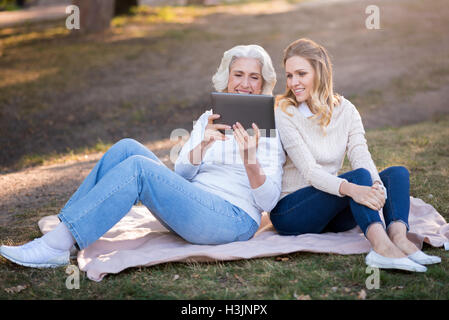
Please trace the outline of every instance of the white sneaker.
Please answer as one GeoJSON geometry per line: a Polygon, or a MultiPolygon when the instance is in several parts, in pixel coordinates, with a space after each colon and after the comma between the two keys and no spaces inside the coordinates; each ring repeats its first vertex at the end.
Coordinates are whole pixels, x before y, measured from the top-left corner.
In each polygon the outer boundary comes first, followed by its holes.
{"type": "Polygon", "coordinates": [[[73,245],[70,250],[69,253],[70,251],[70,259],[77,259],[77,257],[79,250],[74,246],[76,245],[73,245]]]}
{"type": "Polygon", "coordinates": [[[426,272],[427,268],[426,267],[414,262],[407,257],[401,258],[390,258],[380,255],[373,250],[371,250],[365,259],[367,265],[374,267],[385,269],[397,269],[418,272],[426,272]]]}
{"type": "Polygon", "coordinates": [[[439,263],[441,262],[441,258],[437,256],[431,256],[426,254],[420,250],[418,250],[418,251],[408,256],[409,259],[413,261],[422,265],[426,265],[439,263]]]}
{"type": "Polygon", "coordinates": [[[17,264],[28,267],[39,268],[52,268],[67,265],[69,264],[70,251],[57,250],[48,246],[40,237],[22,246],[0,246],[0,254],[7,259],[17,264]]]}

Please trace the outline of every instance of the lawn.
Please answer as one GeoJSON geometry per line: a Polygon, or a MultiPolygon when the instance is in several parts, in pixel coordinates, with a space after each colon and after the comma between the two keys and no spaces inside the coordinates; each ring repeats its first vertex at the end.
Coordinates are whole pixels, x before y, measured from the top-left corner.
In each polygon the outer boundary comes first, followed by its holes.
{"type": "MultiPolygon", "coordinates": [[[[79,36],[65,29],[63,20],[0,29],[0,189],[0,243],[19,245],[41,235],[36,222],[43,216],[57,214],[93,163],[94,156],[106,151],[111,144],[124,137],[135,138],[154,150],[168,153],[168,136],[174,128],[192,129],[192,121],[205,110],[212,87],[210,81],[224,51],[237,44],[257,43],[263,46],[272,57],[279,81],[275,88],[275,94],[283,93],[285,84],[282,66],[282,49],[292,41],[304,35],[323,44],[330,52],[334,65],[336,90],[355,104],[363,117],[371,153],[379,170],[394,165],[405,165],[411,172],[411,194],[434,206],[445,218],[449,220],[449,119],[446,98],[449,86],[449,44],[447,36],[449,7],[445,0],[417,0],[375,1],[381,8],[381,30],[367,30],[364,23],[367,0],[321,2],[289,0],[265,1],[242,0],[219,6],[140,7],[130,16],[115,17],[109,31],[100,35],[79,36]],[[49,164],[56,165],[50,169],[38,170],[49,164]]],[[[425,274],[381,270],[379,289],[366,289],[367,274],[363,255],[342,255],[307,253],[296,253],[278,257],[228,262],[204,263],[168,263],[154,266],[128,269],[116,275],[109,275],[97,284],[80,273],[80,289],[67,290],[65,268],[39,270],[20,267],[0,258],[0,299],[328,299],[359,299],[365,289],[366,299],[449,299],[449,252],[426,245],[424,251],[443,257],[440,265],[430,266],[425,274]]],[[[347,160],[342,172],[349,170],[347,160]]]]}
{"type": "MultiPolygon", "coordinates": [[[[447,266],[449,252],[425,244],[424,251],[442,257],[443,263],[429,267],[424,274],[381,270],[379,289],[367,289],[365,282],[370,275],[367,271],[363,255],[342,255],[307,253],[302,252],[286,255],[280,259],[275,257],[229,262],[203,263],[169,263],[148,267],[132,268],[115,275],[109,275],[98,283],[90,280],[81,272],[79,289],[67,290],[65,283],[67,276],[65,268],[39,270],[20,267],[0,258],[0,299],[270,299],[358,299],[360,291],[365,290],[367,299],[449,299],[449,270],[447,266]],[[9,293],[4,289],[25,286],[19,293],[9,293]]],[[[367,137],[373,157],[380,170],[391,165],[404,165],[411,171],[411,195],[420,198],[434,206],[445,218],[449,219],[449,196],[447,189],[449,178],[449,116],[444,116],[432,121],[396,128],[385,128],[367,131],[367,137]]],[[[15,218],[14,228],[1,227],[0,239],[17,239],[17,233],[22,233],[19,239],[30,240],[40,234],[36,223],[28,228],[21,228],[20,224],[30,220],[36,213],[31,210],[27,215],[15,218]]]]}

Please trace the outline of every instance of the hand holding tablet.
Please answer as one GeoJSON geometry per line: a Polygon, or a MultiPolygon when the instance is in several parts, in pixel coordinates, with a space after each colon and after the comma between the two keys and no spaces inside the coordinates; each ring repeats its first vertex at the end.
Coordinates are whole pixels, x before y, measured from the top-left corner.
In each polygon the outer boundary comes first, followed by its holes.
{"type": "Polygon", "coordinates": [[[257,149],[260,136],[260,131],[256,124],[252,123],[252,128],[254,132],[254,135],[249,135],[248,133],[238,121],[237,123],[233,125],[233,131],[234,137],[238,144],[241,158],[245,164],[257,164],[256,155],[257,149]]]}

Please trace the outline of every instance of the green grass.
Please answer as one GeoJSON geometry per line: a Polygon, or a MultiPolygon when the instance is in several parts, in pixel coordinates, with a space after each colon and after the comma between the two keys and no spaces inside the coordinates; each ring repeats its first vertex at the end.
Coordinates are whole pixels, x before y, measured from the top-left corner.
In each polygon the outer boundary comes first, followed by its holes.
{"type": "MultiPolygon", "coordinates": [[[[449,299],[449,271],[447,264],[449,253],[440,248],[435,248],[425,245],[425,251],[441,256],[443,260],[442,264],[430,266],[425,274],[380,270],[380,289],[366,289],[365,282],[368,276],[363,255],[347,255],[321,254],[300,252],[286,255],[284,261],[272,257],[249,260],[209,263],[169,263],[148,267],[132,268],[115,275],[108,275],[99,283],[90,280],[81,272],[79,290],[68,290],[65,286],[67,275],[64,268],[52,270],[38,270],[20,267],[0,258],[0,299],[292,299],[309,295],[311,299],[357,299],[358,293],[364,288],[368,299],[449,299]],[[26,284],[26,289],[18,293],[7,293],[4,289],[26,284]]],[[[371,152],[379,170],[394,165],[405,165],[411,171],[411,195],[420,198],[434,206],[445,218],[449,219],[449,196],[447,189],[449,178],[449,116],[431,121],[399,128],[386,128],[368,131],[367,136],[371,152]]],[[[0,238],[10,243],[22,243],[39,235],[36,217],[42,215],[43,209],[27,211],[16,219],[11,226],[0,226],[0,238]]],[[[53,214],[58,212],[54,202],[45,211],[53,214]]],[[[346,163],[343,170],[349,170],[346,163]]]]}
{"type": "MultiPolygon", "coordinates": [[[[47,127],[60,123],[75,132],[79,131],[74,114],[100,123],[101,118],[113,128],[119,121],[129,127],[148,124],[154,115],[168,114],[189,106],[189,102],[181,96],[175,98],[171,91],[163,98],[153,101],[152,108],[143,109],[137,97],[126,96],[104,109],[88,104],[58,113],[62,106],[51,99],[56,92],[84,92],[94,81],[88,82],[90,75],[110,69],[128,71],[121,65],[138,66],[142,59],[150,59],[147,66],[155,68],[160,65],[173,68],[175,55],[169,60],[162,59],[181,43],[194,43],[199,46],[211,46],[227,39],[225,32],[211,31],[191,22],[219,14],[225,14],[235,7],[237,11],[258,7],[254,0],[243,0],[216,7],[139,7],[133,15],[114,18],[110,32],[101,38],[72,36],[63,26],[63,21],[32,24],[0,30],[0,113],[10,114],[27,128],[26,134],[32,137],[47,127]],[[42,113],[48,114],[42,122],[38,115],[42,113]],[[17,92],[25,93],[19,98],[17,92]]],[[[66,275],[64,267],[53,270],[37,270],[20,267],[0,258],[0,299],[294,299],[302,295],[309,296],[313,299],[356,299],[359,291],[365,288],[367,274],[363,255],[346,256],[309,253],[286,254],[287,261],[278,261],[275,257],[231,262],[203,263],[170,263],[149,267],[128,269],[116,275],[109,275],[100,283],[92,282],[81,272],[80,290],[68,290],[65,286],[66,275]],[[26,289],[16,294],[8,293],[4,289],[26,284],[26,289]]],[[[400,128],[386,128],[368,131],[367,136],[373,157],[380,170],[392,165],[405,165],[411,171],[411,195],[433,205],[445,218],[449,220],[449,194],[447,190],[449,179],[449,119],[447,116],[433,121],[400,128]]],[[[449,299],[449,272],[446,266],[449,254],[443,250],[426,246],[424,250],[443,257],[442,265],[431,266],[426,274],[414,274],[396,271],[381,271],[380,290],[367,290],[367,299],[449,299]]],[[[348,98],[364,112],[381,107],[392,96],[411,97],[418,91],[432,91],[447,83],[449,68],[447,55],[439,54],[439,61],[426,61],[378,87],[348,98]]],[[[50,201],[45,207],[23,209],[22,214],[15,214],[11,225],[0,225],[0,241],[9,244],[21,244],[41,235],[36,222],[43,216],[57,213],[66,199],[60,196],[50,201]]],[[[106,151],[110,144],[92,140],[93,145],[50,153],[44,152],[30,153],[17,162],[19,168],[80,159],[86,154],[106,151]]],[[[267,39],[271,42],[282,41],[283,29],[273,24],[267,39]]],[[[262,38],[257,32],[239,32],[239,38],[233,38],[235,42],[262,38]]],[[[134,69],[133,77],[148,71],[134,69]]],[[[413,35],[407,28],[403,36],[413,35]]],[[[346,163],[343,171],[350,170],[346,163]]],[[[293,4],[299,0],[287,0],[293,4]]]]}
{"type": "Polygon", "coordinates": [[[48,154],[39,154],[35,153],[27,155],[23,157],[15,164],[14,169],[18,170],[35,166],[40,165],[47,165],[72,161],[80,160],[84,159],[86,155],[100,152],[104,153],[113,145],[110,143],[105,143],[100,138],[95,145],[91,147],[82,147],[74,149],[70,149],[68,148],[66,152],[61,152],[59,153],[55,152],[48,154]]]}
{"type": "Polygon", "coordinates": [[[11,0],[0,0],[0,12],[3,11],[13,11],[21,9],[19,6],[17,6],[16,2],[11,0]]]}

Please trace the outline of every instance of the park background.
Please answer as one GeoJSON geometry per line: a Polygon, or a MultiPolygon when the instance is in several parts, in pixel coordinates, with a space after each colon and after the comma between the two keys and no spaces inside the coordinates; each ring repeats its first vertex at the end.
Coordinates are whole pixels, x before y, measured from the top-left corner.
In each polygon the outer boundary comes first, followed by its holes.
{"type": "MultiPolygon", "coordinates": [[[[274,93],[281,94],[285,87],[281,52],[291,41],[307,36],[328,49],[334,66],[334,80],[336,91],[352,101],[360,112],[366,129],[369,147],[379,171],[391,165],[404,165],[411,171],[411,195],[433,205],[444,218],[449,219],[449,105],[447,97],[449,86],[449,7],[446,0],[274,0],[197,1],[193,0],[142,0],[128,11],[112,13],[107,28],[96,26],[69,31],[66,27],[66,8],[72,1],[28,0],[24,9],[14,1],[0,0],[0,83],[0,241],[4,244],[21,244],[41,235],[36,223],[40,218],[57,213],[108,147],[121,138],[130,137],[139,140],[152,150],[171,168],[170,149],[179,141],[170,141],[170,133],[177,128],[192,129],[192,122],[208,107],[211,79],[218,66],[224,51],[238,44],[260,44],[271,54],[278,78],[274,93]],[[367,29],[365,22],[369,15],[364,11],[370,4],[380,8],[380,29],[367,29]]],[[[228,262],[204,263],[169,263],[151,267],[134,268],[107,277],[100,283],[94,283],[81,274],[80,290],[67,290],[65,268],[41,271],[20,267],[0,258],[0,299],[140,299],[449,299],[448,252],[425,245],[424,250],[442,257],[443,261],[422,274],[393,271],[381,271],[380,289],[367,290],[364,255],[345,256],[308,253],[296,253],[280,257],[228,262]]],[[[107,0],[80,0],[89,3],[86,12],[95,13],[107,0]]],[[[350,169],[346,161],[343,171],[350,169]]]]}

